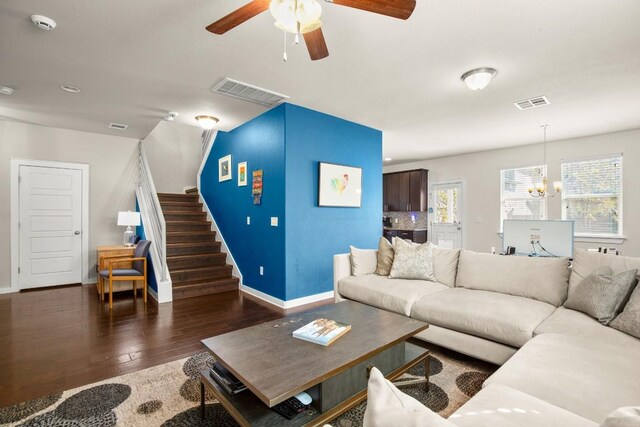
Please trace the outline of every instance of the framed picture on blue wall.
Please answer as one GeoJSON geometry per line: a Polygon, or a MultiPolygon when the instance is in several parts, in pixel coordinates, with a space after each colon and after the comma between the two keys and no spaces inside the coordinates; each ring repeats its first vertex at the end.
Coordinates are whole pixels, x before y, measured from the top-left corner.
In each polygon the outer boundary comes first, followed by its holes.
{"type": "Polygon", "coordinates": [[[322,207],[361,207],[362,187],[362,168],[350,166],[329,163],[319,162],[319,176],[318,205],[322,207]]]}
{"type": "Polygon", "coordinates": [[[232,160],[231,155],[227,155],[219,159],[219,182],[230,180],[232,179],[232,166],[231,168],[232,160]]]}

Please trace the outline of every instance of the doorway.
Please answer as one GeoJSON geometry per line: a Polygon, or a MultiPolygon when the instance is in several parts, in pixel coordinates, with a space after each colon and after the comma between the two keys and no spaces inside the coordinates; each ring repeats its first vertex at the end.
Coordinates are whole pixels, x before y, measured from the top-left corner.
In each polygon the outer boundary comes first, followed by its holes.
{"type": "Polygon", "coordinates": [[[12,290],[17,290],[88,282],[88,165],[55,162],[12,159],[11,164],[11,217],[12,290]]]}
{"type": "Polygon", "coordinates": [[[436,245],[440,247],[453,249],[462,248],[464,244],[464,227],[466,223],[464,215],[464,191],[466,186],[463,180],[452,181],[432,183],[430,189],[431,206],[433,207],[433,212],[430,211],[430,240],[436,245]]]}

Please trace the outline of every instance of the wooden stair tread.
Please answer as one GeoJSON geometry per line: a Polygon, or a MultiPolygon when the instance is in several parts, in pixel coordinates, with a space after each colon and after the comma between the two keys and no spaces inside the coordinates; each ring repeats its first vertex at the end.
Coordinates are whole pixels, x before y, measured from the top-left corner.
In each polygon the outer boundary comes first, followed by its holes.
{"type": "Polygon", "coordinates": [[[167,256],[167,260],[180,260],[184,259],[202,257],[202,258],[211,257],[226,257],[227,255],[226,253],[222,252],[218,252],[214,253],[205,253],[195,254],[181,255],[177,255],[167,256]]]}
{"type": "Polygon", "coordinates": [[[166,245],[167,247],[178,248],[182,247],[183,248],[187,247],[200,246],[220,246],[222,242],[215,241],[211,241],[213,242],[198,242],[176,243],[167,243],[166,245]]]}
{"type": "Polygon", "coordinates": [[[160,204],[164,206],[181,207],[203,207],[202,203],[198,202],[175,201],[171,201],[167,200],[165,201],[161,201],[160,204]]]}
{"type": "Polygon", "coordinates": [[[190,231],[182,232],[170,231],[166,232],[166,236],[168,237],[177,236],[200,236],[204,234],[216,235],[216,231],[211,230],[209,231],[190,231]]]}
{"type": "Polygon", "coordinates": [[[206,266],[204,267],[200,266],[191,268],[186,268],[176,269],[170,273],[173,274],[190,273],[195,273],[209,271],[216,271],[225,270],[234,267],[230,264],[225,264],[221,265],[206,266]]]}
{"type": "Polygon", "coordinates": [[[170,210],[163,210],[163,214],[166,215],[188,215],[199,216],[206,213],[203,211],[190,211],[170,210]]]}
{"type": "Polygon", "coordinates": [[[239,278],[233,276],[229,276],[229,277],[198,280],[180,283],[173,283],[173,289],[179,289],[209,286],[235,284],[239,284],[239,278]]]}
{"type": "Polygon", "coordinates": [[[196,220],[186,221],[172,220],[168,220],[170,221],[165,221],[166,224],[183,225],[187,225],[196,223],[197,224],[210,224],[210,221],[206,220],[196,220]]]}

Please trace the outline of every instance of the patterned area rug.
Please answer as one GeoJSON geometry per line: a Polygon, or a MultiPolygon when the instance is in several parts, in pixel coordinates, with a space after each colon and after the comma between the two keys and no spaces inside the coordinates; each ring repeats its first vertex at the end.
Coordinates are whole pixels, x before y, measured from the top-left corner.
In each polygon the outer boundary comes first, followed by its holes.
{"type": "MultiPolygon", "coordinates": [[[[200,421],[198,372],[211,364],[212,359],[206,352],[194,356],[52,395],[0,409],[0,425],[40,427],[53,426],[73,427],[142,426],[182,427],[203,425],[220,427],[237,426],[234,420],[211,395],[207,395],[206,420],[204,424],[200,421]]],[[[430,365],[430,385],[428,390],[424,384],[400,388],[446,418],[479,391],[482,383],[498,367],[437,347],[431,347],[430,365]]],[[[330,422],[335,427],[361,427],[366,404],[364,402],[330,422]]],[[[420,364],[408,372],[403,378],[424,376],[424,366],[420,364]]]]}

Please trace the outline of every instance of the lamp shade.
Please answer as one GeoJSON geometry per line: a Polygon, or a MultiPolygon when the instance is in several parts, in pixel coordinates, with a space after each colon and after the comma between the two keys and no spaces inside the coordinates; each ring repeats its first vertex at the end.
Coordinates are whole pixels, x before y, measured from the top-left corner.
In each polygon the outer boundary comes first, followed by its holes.
{"type": "Polygon", "coordinates": [[[118,226],[139,226],[141,221],[140,220],[140,212],[133,212],[129,211],[127,212],[118,212],[118,216],[117,223],[118,226]]]}

